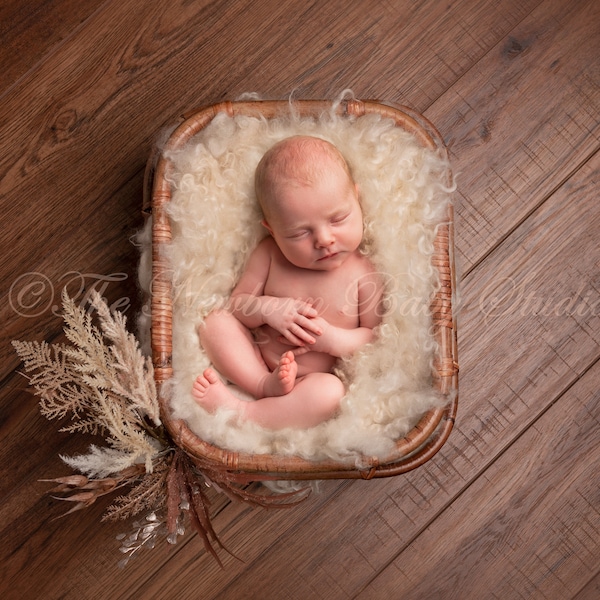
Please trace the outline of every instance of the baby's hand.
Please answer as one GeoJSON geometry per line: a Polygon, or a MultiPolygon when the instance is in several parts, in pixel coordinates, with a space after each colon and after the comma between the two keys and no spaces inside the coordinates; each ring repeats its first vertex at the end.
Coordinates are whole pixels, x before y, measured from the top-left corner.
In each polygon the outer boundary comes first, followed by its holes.
{"type": "MultiPolygon", "coordinates": [[[[320,328],[321,334],[317,336],[313,344],[301,346],[296,346],[292,350],[296,356],[312,351],[325,353],[335,357],[342,357],[351,355],[356,349],[372,340],[374,335],[372,329],[364,327],[359,327],[352,329],[341,328],[331,324],[322,317],[315,317],[312,321],[313,324],[320,328]]],[[[284,343],[290,343],[282,337],[278,340],[284,343]]]]}
{"type": "Polygon", "coordinates": [[[306,344],[315,344],[317,337],[321,335],[321,329],[315,320],[318,314],[317,310],[308,302],[291,298],[272,298],[262,304],[262,315],[265,323],[280,333],[286,342],[300,347],[306,344]]]}
{"type": "Polygon", "coordinates": [[[295,355],[299,356],[307,352],[314,351],[331,354],[332,346],[336,328],[330,325],[323,317],[318,316],[311,319],[311,326],[315,328],[319,331],[313,342],[309,342],[308,345],[301,344],[296,344],[282,335],[279,339],[280,342],[290,344],[298,347],[292,349],[295,355]]]}

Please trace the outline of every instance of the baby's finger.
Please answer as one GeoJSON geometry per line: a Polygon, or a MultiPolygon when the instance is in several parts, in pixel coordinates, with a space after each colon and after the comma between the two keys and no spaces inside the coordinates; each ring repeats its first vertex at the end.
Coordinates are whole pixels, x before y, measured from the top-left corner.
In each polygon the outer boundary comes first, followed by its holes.
{"type": "Polygon", "coordinates": [[[316,342],[315,338],[306,331],[299,325],[296,323],[289,328],[287,332],[284,332],[285,337],[296,345],[304,345],[304,343],[313,344],[316,342]]]}
{"type": "Polygon", "coordinates": [[[300,346],[300,347],[293,348],[292,351],[294,354],[294,356],[299,356],[306,353],[311,351],[312,350],[308,347],[304,346],[300,346]]]}
{"type": "Polygon", "coordinates": [[[284,332],[283,331],[282,338],[280,338],[290,345],[295,346],[300,346],[304,345],[304,342],[297,336],[292,333],[289,330],[284,332]]]}
{"type": "Polygon", "coordinates": [[[297,323],[303,330],[310,332],[315,335],[320,336],[322,333],[322,329],[316,322],[309,318],[303,316],[299,316],[297,323]]]}
{"type": "Polygon", "coordinates": [[[287,345],[291,346],[291,350],[296,356],[312,351],[309,347],[305,345],[297,345],[293,343],[287,339],[283,336],[278,336],[278,341],[287,345]]]}
{"type": "Polygon", "coordinates": [[[298,313],[307,317],[312,318],[318,316],[318,311],[310,303],[306,302],[300,302],[297,308],[298,313]]]}

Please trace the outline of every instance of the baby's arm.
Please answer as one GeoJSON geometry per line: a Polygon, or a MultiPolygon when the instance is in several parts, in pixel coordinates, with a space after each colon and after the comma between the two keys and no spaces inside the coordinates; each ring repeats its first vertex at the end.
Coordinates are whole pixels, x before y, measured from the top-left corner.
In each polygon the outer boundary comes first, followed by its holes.
{"type": "Polygon", "coordinates": [[[320,316],[313,320],[321,329],[322,333],[316,338],[315,343],[308,346],[302,346],[293,350],[297,356],[309,351],[322,352],[338,358],[349,356],[359,348],[373,339],[374,335],[372,328],[364,327],[360,326],[353,329],[348,329],[332,325],[320,316]]]}
{"type": "Polygon", "coordinates": [[[229,305],[229,309],[240,322],[250,329],[258,327],[265,324],[270,326],[278,332],[293,345],[302,346],[307,343],[312,345],[321,332],[320,327],[313,320],[318,314],[317,310],[308,302],[291,298],[280,298],[264,295],[264,289],[269,273],[271,262],[271,251],[270,246],[273,242],[267,238],[259,244],[250,257],[240,280],[232,293],[229,305]]]}

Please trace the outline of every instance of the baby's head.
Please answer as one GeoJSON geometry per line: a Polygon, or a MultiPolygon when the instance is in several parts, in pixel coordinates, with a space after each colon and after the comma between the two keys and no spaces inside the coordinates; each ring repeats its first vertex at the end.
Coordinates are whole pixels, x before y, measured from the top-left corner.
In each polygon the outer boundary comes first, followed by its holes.
{"type": "MultiPolygon", "coordinates": [[[[338,149],[331,143],[316,137],[299,135],[284,139],[276,144],[267,151],[260,161],[255,174],[255,192],[264,215],[268,221],[273,212],[282,208],[279,202],[280,191],[287,186],[300,187],[312,187],[333,173],[338,173],[340,182],[356,190],[356,186],[347,162],[338,149]]],[[[340,193],[346,191],[342,189],[340,193]]]]}
{"type": "Polygon", "coordinates": [[[363,230],[362,213],[358,197],[358,188],[353,179],[347,162],[336,147],[325,140],[308,136],[294,136],[280,141],[266,153],[257,168],[255,178],[256,194],[265,218],[263,222],[286,258],[294,265],[307,269],[328,270],[337,268],[360,246],[363,230]]]}

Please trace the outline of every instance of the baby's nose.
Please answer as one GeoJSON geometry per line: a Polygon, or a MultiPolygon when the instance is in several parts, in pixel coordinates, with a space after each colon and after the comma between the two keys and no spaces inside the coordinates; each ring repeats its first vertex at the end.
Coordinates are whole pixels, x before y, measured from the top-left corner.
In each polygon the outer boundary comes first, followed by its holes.
{"type": "Polygon", "coordinates": [[[320,229],[316,232],[315,241],[315,245],[318,247],[325,247],[330,245],[334,243],[334,238],[333,233],[329,227],[325,227],[320,229]]]}

